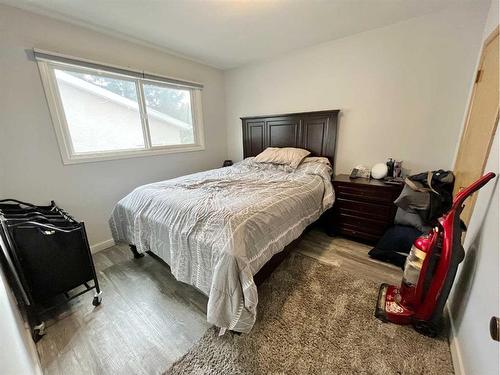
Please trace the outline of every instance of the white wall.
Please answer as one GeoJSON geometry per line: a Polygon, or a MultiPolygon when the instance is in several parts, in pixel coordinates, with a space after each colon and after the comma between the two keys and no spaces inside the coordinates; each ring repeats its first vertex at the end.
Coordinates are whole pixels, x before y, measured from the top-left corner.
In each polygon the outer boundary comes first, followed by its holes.
{"type": "Polygon", "coordinates": [[[484,41],[490,35],[499,24],[499,4],[500,2],[497,0],[492,0],[491,3],[488,13],[485,26],[484,28],[483,39],[484,41]]]}
{"type": "Polygon", "coordinates": [[[0,271],[0,348],[0,372],[5,375],[24,375],[41,374],[40,366],[35,347],[27,329],[25,327],[15,303],[14,298],[9,288],[7,287],[6,280],[2,272],[0,271]]]}
{"type": "MultiPolygon", "coordinates": [[[[455,355],[454,361],[455,367],[459,366],[464,374],[478,374],[487,375],[500,373],[500,360],[499,343],[491,339],[489,333],[489,321],[492,316],[500,316],[499,268],[499,182],[495,180],[487,185],[480,191],[469,226],[464,245],[466,252],[466,258],[460,267],[450,302],[450,308],[454,331],[450,340],[455,355]]],[[[499,135],[497,131],[485,171],[500,172],[499,163],[499,135]]]]}
{"type": "MultiPolygon", "coordinates": [[[[489,335],[489,321],[492,316],[500,316],[500,254],[499,233],[500,229],[499,216],[499,181],[495,180],[484,187],[479,193],[469,226],[464,245],[466,252],[466,257],[460,268],[450,300],[450,309],[453,328],[450,339],[457,374],[474,374],[495,375],[500,373],[500,344],[492,340],[489,335]]],[[[499,24],[499,5],[498,0],[493,0],[489,11],[483,36],[484,41],[499,24]]],[[[497,129],[486,166],[485,172],[492,171],[499,174],[499,133],[497,129]]]]}
{"type": "Polygon", "coordinates": [[[240,159],[242,155],[240,116],[332,109],[341,109],[336,172],[347,172],[360,162],[370,166],[391,157],[404,160],[404,166],[414,172],[439,168],[451,168],[467,101],[467,96],[480,46],[482,31],[487,10],[483,1],[470,5],[416,18],[386,27],[362,33],[285,55],[275,59],[246,66],[226,72],[226,104],[228,131],[228,153],[230,158],[240,159]]]}
{"type": "Polygon", "coordinates": [[[219,166],[226,157],[226,139],[223,72],[213,68],[152,49],[108,36],[73,25],[6,6],[0,6],[0,159],[4,167],[0,172],[2,197],[13,197],[38,203],[47,203],[51,198],[79,219],[85,221],[91,244],[98,244],[111,238],[107,222],[111,209],[116,202],[134,188],[140,185],[219,166]],[[203,110],[206,145],[205,151],[183,153],[63,166],[36,64],[28,59],[26,51],[33,47],[132,68],[141,69],[160,74],[203,83],[203,110]]]}

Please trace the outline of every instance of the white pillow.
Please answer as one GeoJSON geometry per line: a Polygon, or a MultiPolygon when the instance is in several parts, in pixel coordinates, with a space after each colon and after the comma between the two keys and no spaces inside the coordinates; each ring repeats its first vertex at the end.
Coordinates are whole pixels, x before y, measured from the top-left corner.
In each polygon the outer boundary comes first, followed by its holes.
{"type": "Polygon", "coordinates": [[[309,163],[315,163],[324,164],[330,166],[331,166],[331,164],[328,158],[324,157],[306,157],[302,162],[302,164],[309,163]]]}
{"type": "Polygon", "coordinates": [[[304,149],[288,147],[282,148],[269,147],[255,157],[254,161],[257,162],[264,163],[283,164],[288,165],[295,169],[310,152],[304,149]]]}

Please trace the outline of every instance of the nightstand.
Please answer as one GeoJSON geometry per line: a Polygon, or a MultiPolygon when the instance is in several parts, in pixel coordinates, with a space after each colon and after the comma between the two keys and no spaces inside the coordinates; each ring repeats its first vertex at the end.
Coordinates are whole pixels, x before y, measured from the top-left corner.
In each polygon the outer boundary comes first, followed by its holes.
{"type": "Polygon", "coordinates": [[[393,225],[395,213],[397,208],[393,203],[402,191],[403,185],[390,185],[378,180],[360,178],[356,179],[350,179],[348,175],[338,175],[332,178],[332,182],[335,193],[335,202],[327,220],[327,233],[332,236],[337,235],[344,235],[360,241],[371,243],[376,243],[388,227],[393,225]]]}

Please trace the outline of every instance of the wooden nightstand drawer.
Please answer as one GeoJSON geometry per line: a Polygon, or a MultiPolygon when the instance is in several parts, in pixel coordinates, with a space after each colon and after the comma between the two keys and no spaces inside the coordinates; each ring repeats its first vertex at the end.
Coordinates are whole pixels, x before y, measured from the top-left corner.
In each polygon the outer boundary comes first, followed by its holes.
{"type": "Polygon", "coordinates": [[[358,200],[370,202],[377,202],[386,204],[391,205],[395,199],[393,189],[384,189],[383,187],[373,186],[368,188],[363,186],[358,186],[342,184],[334,184],[336,192],[339,198],[351,199],[352,200],[358,200]]]}
{"type": "Polygon", "coordinates": [[[395,208],[390,205],[358,201],[337,197],[335,203],[335,207],[342,213],[354,215],[361,213],[368,218],[372,218],[386,220],[390,219],[394,214],[394,210],[395,208]]]}

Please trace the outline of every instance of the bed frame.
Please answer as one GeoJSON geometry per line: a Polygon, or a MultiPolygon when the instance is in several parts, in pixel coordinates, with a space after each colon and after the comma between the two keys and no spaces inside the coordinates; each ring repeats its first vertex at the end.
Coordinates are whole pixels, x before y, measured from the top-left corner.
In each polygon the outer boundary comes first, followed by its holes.
{"type": "MultiPolygon", "coordinates": [[[[312,156],[320,156],[327,157],[335,169],[335,160],[338,117],[340,110],[328,110],[324,111],[307,112],[272,115],[242,117],[243,151],[244,158],[257,155],[268,147],[298,147],[310,151],[312,156]]],[[[286,257],[300,239],[300,237],[288,245],[280,252],[274,255],[259,271],[254,277],[255,283],[259,285],[270,276],[270,275],[286,257]]]]}
{"type": "MultiPolygon", "coordinates": [[[[244,158],[257,155],[268,147],[296,147],[305,149],[310,151],[312,156],[320,156],[327,157],[335,169],[335,160],[337,129],[339,110],[321,111],[245,117],[241,117],[243,130],[243,152],[244,158]]],[[[274,255],[261,269],[254,277],[255,282],[258,286],[265,280],[284,259],[299,239],[297,239],[288,245],[280,252],[274,255]]],[[[134,245],[129,246],[135,258],[139,258],[145,255],[139,253],[134,245]]]]}

